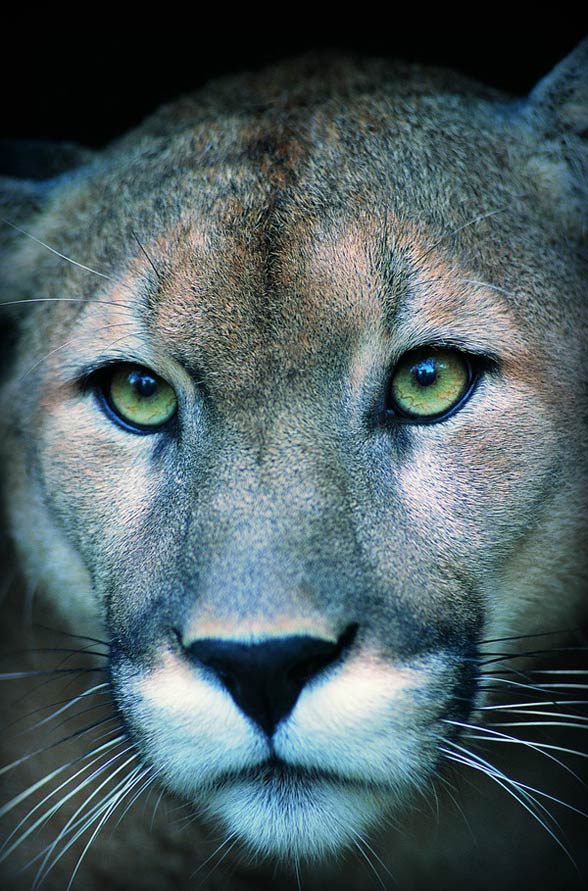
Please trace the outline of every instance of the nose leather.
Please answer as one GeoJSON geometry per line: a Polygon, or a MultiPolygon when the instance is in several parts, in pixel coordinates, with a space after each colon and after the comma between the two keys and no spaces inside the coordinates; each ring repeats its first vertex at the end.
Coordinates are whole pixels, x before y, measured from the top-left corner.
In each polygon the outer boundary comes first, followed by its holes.
{"type": "Polygon", "coordinates": [[[192,662],[213,672],[226,688],[241,711],[256,723],[268,736],[272,736],[278,724],[291,713],[304,686],[329,666],[336,662],[355,636],[356,626],[350,626],[337,641],[303,635],[294,635],[250,644],[226,639],[205,638],[196,640],[185,647],[186,654],[192,662]]]}

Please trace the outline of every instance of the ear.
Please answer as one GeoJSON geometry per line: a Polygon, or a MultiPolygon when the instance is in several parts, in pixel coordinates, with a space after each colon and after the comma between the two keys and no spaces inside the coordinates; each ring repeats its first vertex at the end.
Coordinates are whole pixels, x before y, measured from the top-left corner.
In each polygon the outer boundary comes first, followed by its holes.
{"type": "Polygon", "coordinates": [[[539,140],[539,152],[536,157],[536,167],[545,185],[551,192],[551,197],[569,214],[577,219],[579,214],[584,230],[588,224],[588,39],[584,39],[575,50],[542,79],[529,95],[525,108],[525,115],[539,140]]]}
{"type": "Polygon", "coordinates": [[[69,143],[0,140],[0,304],[6,304],[0,307],[0,362],[8,359],[13,339],[13,326],[17,322],[21,307],[12,303],[27,296],[20,290],[19,280],[21,269],[12,250],[18,243],[26,241],[23,233],[33,228],[34,221],[46,208],[54,191],[72,171],[79,169],[93,160],[97,156],[91,150],[69,143]]]}
{"type": "MultiPolygon", "coordinates": [[[[0,139],[0,217],[14,226],[18,226],[42,209],[55,185],[68,173],[91,162],[97,155],[91,150],[72,143],[63,143],[43,141],[0,139]]],[[[0,221],[0,246],[11,238],[10,226],[5,222],[0,221]]]]}
{"type": "Polygon", "coordinates": [[[556,125],[561,135],[574,136],[580,139],[588,139],[588,38],[586,38],[534,88],[529,97],[529,108],[539,121],[543,120],[544,126],[556,125]]]}

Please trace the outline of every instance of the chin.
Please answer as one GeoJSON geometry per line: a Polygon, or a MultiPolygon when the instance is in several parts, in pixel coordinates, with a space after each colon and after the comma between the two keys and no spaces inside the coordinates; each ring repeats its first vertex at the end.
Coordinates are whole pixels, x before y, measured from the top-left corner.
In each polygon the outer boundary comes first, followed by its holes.
{"type": "Polygon", "coordinates": [[[380,790],[363,785],[295,770],[276,764],[259,769],[256,776],[237,777],[222,783],[210,793],[204,807],[205,814],[221,824],[228,838],[238,840],[244,855],[249,859],[265,859],[290,865],[305,861],[322,862],[333,860],[344,850],[361,841],[366,832],[382,821],[392,806],[391,796],[380,790]]]}

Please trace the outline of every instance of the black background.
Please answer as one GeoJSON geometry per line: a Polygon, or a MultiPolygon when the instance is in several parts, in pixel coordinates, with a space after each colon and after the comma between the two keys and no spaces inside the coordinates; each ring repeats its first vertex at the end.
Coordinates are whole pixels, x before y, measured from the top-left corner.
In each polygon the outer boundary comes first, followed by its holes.
{"type": "Polygon", "coordinates": [[[230,8],[185,7],[182,13],[161,6],[143,7],[135,13],[142,27],[121,27],[116,16],[100,7],[80,7],[78,13],[57,11],[42,23],[32,11],[33,31],[25,16],[4,29],[3,78],[4,92],[0,131],[1,137],[67,139],[98,147],[128,129],[164,101],[194,89],[215,75],[260,67],[278,59],[314,49],[341,49],[363,54],[395,57],[452,67],[512,93],[523,94],[577,44],[588,30],[585,17],[570,14],[550,5],[543,22],[536,12],[532,25],[516,27],[493,7],[476,3],[450,22],[445,16],[433,23],[424,7],[416,8],[411,21],[404,16],[403,23],[394,24],[396,6],[380,7],[380,14],[367,7],[350,7],[345,15],[342,7],[321,25],[297,7],[281,6],[254,20],[249,14],[236,21],[230,8]]]}

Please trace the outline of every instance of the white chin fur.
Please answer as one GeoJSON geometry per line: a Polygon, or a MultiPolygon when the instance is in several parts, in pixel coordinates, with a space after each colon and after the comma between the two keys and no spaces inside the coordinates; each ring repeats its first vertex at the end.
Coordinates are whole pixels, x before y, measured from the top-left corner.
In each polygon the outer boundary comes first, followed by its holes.
{"type": "Polygon", "coordinates": [[[357,786],[340,785],[335,781],[319,778],[315,779],[295,778],[286,781],[282,778],[268,776],[260,780],[245,779],[233,781],[212,792],[206,802],[206,812],[215,819],[221,821],[229,837],[237,837],[248,852],[255,857],[269,858],[292,862],[322,860],[352,845],[363,836],[364,831],[380,821],[391,803],[382,794],[357,786]]]}

